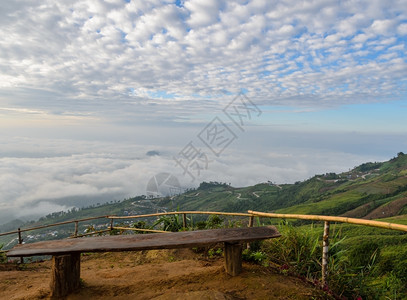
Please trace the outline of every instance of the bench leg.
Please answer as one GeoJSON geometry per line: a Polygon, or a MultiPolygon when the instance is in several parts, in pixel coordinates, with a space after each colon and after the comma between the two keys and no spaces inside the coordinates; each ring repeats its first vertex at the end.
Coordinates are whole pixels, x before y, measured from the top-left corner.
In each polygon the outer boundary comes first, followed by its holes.
{"type": "Polygon", "coordinates": [[[228,274],[232,276],[236,276],[241,273],[242,267],[242,244],[238,243],[231,243],[225,242],[224,245],[224,249],[225,249],[224,253],[225,259],[225,269],[228,274]]]}
{"type": "Polygon", "coordinates": [[[52,261],[52,271],[50,287],[51,289],[51,298],[56,299],[63,297],[67,295],[80,287],[80,253],[72,253],[67,255],[63,255],[53,256],[52,261]]]}

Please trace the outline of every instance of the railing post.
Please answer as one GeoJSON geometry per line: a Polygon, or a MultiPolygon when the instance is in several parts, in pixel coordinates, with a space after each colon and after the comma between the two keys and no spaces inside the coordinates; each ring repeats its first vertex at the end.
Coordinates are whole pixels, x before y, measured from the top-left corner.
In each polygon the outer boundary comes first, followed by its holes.
{"type": "Polygon", "coordinates": [[[113,229],[113,218],[111,218],[110,221],[110,231],[114,230],[113,229]]]}
{"type": "MultiPolygon", "coordinates": [[[[254,221],[254,216],[250,216],[249,218],[249,222],[248,227],[253,227],[254,221]]],[[[250,249],[250,243],[247,243],[246,245],[246,249],[250,249]]]]}
{"type": "Polygon", "coordinates": [[[327,279],[328,273],[328,260],[329,240],[329,228],[330,224],[329,221],[325,221],[324,224],[323,243],[322,263],[322,286],[324,287],[328,285],[327,279]]]}
{"type": "Polygon", "coordinates": [[[249,218],[249,222],[248,227],[253,227],[254,220],[254,216],[250,216],[249,218]]]}
{"type": "Polygon", "coordinates": [[[187,221],[186,214],[181,215],[183,216],[183,228],[187,228],[187,221]]]}
{"type": "Polygon", "coordinates": [[[22,240],[23,242],[21,234],[21,230],[22,229],[18,228],[18,243],[21,244],[22,244],[22,240]]]}
{"type": "Polygon", "coordinates": [[[76,238],[78,234],[78,221],[75,221],[75,226],[74,237],[76,238]]]}
{"type": "MultiPolygon", "coordinates": [[[[21,233],[21,229],[19,227],[18,229],[18,243],[21,244],[22,244],[23,241],[21,233]]],[[[20,263],[23,264],[24,262],[24,261],[23,257],[20,257],[20,263]]]]}

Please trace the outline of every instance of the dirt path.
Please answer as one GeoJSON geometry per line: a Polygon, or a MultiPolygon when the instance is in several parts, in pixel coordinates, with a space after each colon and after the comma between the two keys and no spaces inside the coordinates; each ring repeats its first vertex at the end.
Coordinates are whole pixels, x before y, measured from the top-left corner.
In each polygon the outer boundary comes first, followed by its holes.
{"type": "MultiPolygon", "coordinates": [[[[205,299],[311,299],[326,299],[323,293],[299,279],[275,274],[271,269],[251,264],[244,264],[244,270],[239,276],[231,277],[224,272],[222,258],[210,259],[186,249],[149,251],[138,252],[93,254],[81,257],[81,277],[84,283],[84,288],[66,298],[71,300],[82,299],[205,299]]],[[[30,264],[26,270],[0,271],[0,299],[45,299],[49,298],[50,261],[40,263],[30,264]]]]}

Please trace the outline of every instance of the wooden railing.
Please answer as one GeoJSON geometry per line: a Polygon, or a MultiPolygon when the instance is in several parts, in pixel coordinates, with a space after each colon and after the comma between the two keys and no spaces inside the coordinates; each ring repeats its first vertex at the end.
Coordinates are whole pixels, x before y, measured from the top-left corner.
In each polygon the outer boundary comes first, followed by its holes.
{"type": "Polygon", "coordinates": [[[18,233],[19,240],[21,240],[21,233],[24,232],[36,230],[41,229],[58,226],[74,223],[75,223],[75,228],[74,235],[77,235],[78,231],[78,223],[81,222],[98,219],[106,218],[110,218],[110,216],[106,215],[107,216],[102,216],[86,218],[82,219],[67,221],[61,222],[45,225],[33,227],[26,228],[22,229],[18,228],[17,230],[3,233],[0,233],[0,236],[2,236],[14,234],[18,233]]]}
{"type": "Polygon", "coordinates": [[[328,250],[329,250],[329,234],[330,222],[337,222],[368,226],[400,231],[407,232],[407,225],[398,224],[378,221],[353,218],[331,216],[315,215],[285,214],[267,213],[248,210],[248,213],[215,212],[203,211],[186,211],[170,212],[149,214],[129,216],[101,216],[62,222],[41,226],[22,229],[18,228],[18,230],[4,233],[0,233],[0,236],[14,234],[18,234],[18,241],[20,245],[23,241],[21,233],[24,232],[57,226],[74,223],[75,225],[74,234],[69,238],[74,238],[103,233],[115,230],[125,230],[149,232],[167,232],[161,230],[142,228],[137,228],[118,226],[114,226],[114,220],[130,219],[154,217],[169,215],[181,215],[184,229],[188,227],[187,220],[187,215],[197,214],[204,215],[215,215],[230,216],[249,217],[248,226],[252,228],[254,221],[254,217],[260,217],[286,219],[296,219],[318,221],[324,222],[322,262],[322,284],[326,286],[327,280],[328,250]],[[106,229],[82,234],[78,234],[79,222],[94,220],[105,218],[110,220],[110,226],[106,229]]]}
{"type": "MultiPolygon", "coordinates": [[[[79,223],[80,222],[88,221],[93,220],[105,218],[107,218],[110,216],[99,216],[97,217],[93,217],[75,220],[61,222],[45,225],[33,227],[25,228],[24,229],[18,228],[17,230],[3,233],[0,233],[0,236],[4,236],[14,234],[18,234],[18,244],[22,244],[23,243],[22,232],[26,232],[36,230],[47,228],[64,225],[74,223],[75,225],[74,232],[72,237],[79,237],[78,233],[79,223]]],[[[21,256],[20,261],[22,264],[24,261],[22,257],[21,256]]],[[[112,229],[107,229],[109,230],[104,230],[103,232],[109,231],[112,229]]],[[[90,234],[94,234],[96,233],[92,233],[90,234]]],[[[8,251],[4,251],[2,252],[6,252],[8,251]]]]}

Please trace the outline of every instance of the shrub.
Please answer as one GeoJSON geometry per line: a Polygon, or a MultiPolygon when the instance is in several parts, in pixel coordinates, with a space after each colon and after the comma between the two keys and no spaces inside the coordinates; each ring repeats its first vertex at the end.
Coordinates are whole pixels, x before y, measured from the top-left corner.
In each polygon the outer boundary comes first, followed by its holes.
{"type": "Polygon", "coordinates": [[[286,222],[282,222],[279,227],[279,230],[282,236],[279,238],[265,241],[262,248],[264,252],[268,254],[270,261],[278,265],[282,268],[289,271],[306,277],[312,280],[316,279],[320,277],[320,264],[322,249],[320,241],[311,230],[305,230],[300,228],[296,228],[286,222]]]}
{"type": "Polygon", "coordinates": [[[182,221],[180,220],[180,216],[175,214],[176,215],[171,215],[167,216],[167,215],[162,216],[159,218],[157,220],[153,225],[152,227],[157,226],[155,225],[161,224],[162,230],[167,231],[176,232],[182,229],[183,225],[182,226],[182,221]]]}
{"type": "MultiPolygon", "coordinates": [[[[146,229],[150,228],[148,227],[146,222],[144,221],[139,221],[132,223],[130,226],[130,227],[140,229],[146,229]]],[[[143,234],[148,233],[148,232],[136,230],[134,230],[133,233],[138,234],[143,234]]]]}
{"type": "Polygon", "coordinates": [[[130,226],[133,228],[144,229],[148,228],[146,222],[142,221],[137,221],[139,222],[135,222],[130,226]]]}
{"type": "Polygon", "coordinates": [[[217,215],[210,215],[206,223],[207,224],[206,227],[208,229],[214,229],[223,227],[223,225],[224,219],[221,218],[217,215]]]}
{"type": "Polygon", "coordinates": [[[252,251],[249,249],[244,249],[242,253],[242,256],[243,260],[258,263],[264,263],[265,265],[269,265],[267,263],[268,257],[266,253],[261,251],[252,251]]]}
{"type": "Polygon", "coordinates": [[[199,221],[196,223],[196,227],[198,230],[202,230],[206,228],[207,226],[207,225],[206,221],[199,221]]]}
{"type": "Polygon", "coordinates": [[[5,263],[7,262],[7,258],[4,252],[1,252],[1,251],[3,247],[2,243],[0,246],[0,263],[5,263]]]}
{"type": "Polygon", "coordinates": [[[223,249],[221,248],[211,248],[208,250],[208,254],[209,258],[212,258],[216,256],[221,256],[223,252],[223,249]]]}

